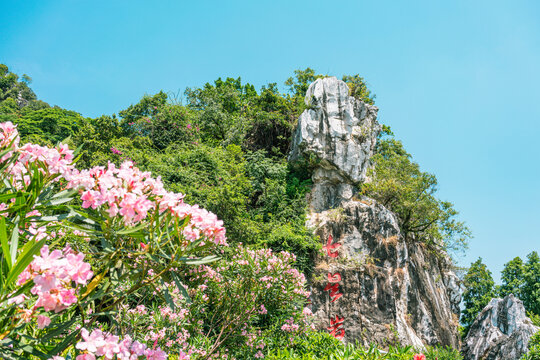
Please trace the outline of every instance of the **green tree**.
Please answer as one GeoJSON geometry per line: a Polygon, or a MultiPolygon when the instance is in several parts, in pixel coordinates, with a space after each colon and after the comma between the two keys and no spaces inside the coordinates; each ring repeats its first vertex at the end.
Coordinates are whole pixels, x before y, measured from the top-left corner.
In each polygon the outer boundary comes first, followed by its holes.
{"type": "Polygon", "coordinates": [[[527,262],[525,263],[523,288],[522,293],[522,299],[526,309],[536,315],[540,315],[540,258],[537,252],[534,251],[527,255],[527,262]]]}
{"type": "Polygon", "coordinates": [[[20,117],[16,122],[23,141],[30,140],[53,145],[71,136],[75,135],[87,120],[80,115],[79,113],[55,107],[56,108],[47,108],[34,111],[30,111],[20,117]]]}
{"type": "MultiPolygon", "coordinates": [[[[21,78],[17,75],[9,71],[8,65],[0,64],[0,114],[5,114],[11,112],[17,112],[22,108],[37,102],[35,94],[29,86],[32,80],[28,75],[24,74],[21,78]],[[9,106],[3,106],[3,102],[11,100],[16,104],[16,108],[9,106]]],[[[39,101],[40,104],[49,107],[46,103],[39,101]]]]}
{"type": "Polygon", "coordinates": [[[521,299],[523,298],[523,293],[522,295],[524,280],[524,275],[525,269],[523,261],[520,257],[517,257],[505,264],[505,265],[501,273],[502,284],[500,288],[500,296],[504,297],[511,294],[521,299]]]}
{"type": "Polygon", "coordinates": [[[482,263],[482,259],[480,257],[476,262],[472,263],[464,277],[464,283],[465,289],[463,296],[464,309],[462,310],[461,323],[464,325],[466,334],[479,313],[489,302],[495,295],[494,281],[491,274],[486,265],[482,263]]]}
{"type": "MultiPolygon", "coordinates": [[[[410,154],[406,152],[401,142],[391,138],[386,139],[380,138],[377,145],[376,152],[372,159],[373,166],[368,173],[371,181],[362,185],[363,194],[375,199],[397,214],[401,229],[407,239],[422,241],[433,248],[456,251],[465,249],[471,232],[462,222],[456,220],[458,213],[450,202],[442,201],[436,197],[437,187],[437,178],[432,174],[421,171],[418,164],[413,161],[410,154]]],[[[391,132],[387,128],[386,133],[391,132]]]]}
{"type": "Polygon", "coordinates": [[[368,88],[363,77],[358,74],[353,75],[344,75],[342,80],[348,84],[350,91],[350,95],[354,97],[359,100],[372,105],[374,104],[375,96],[368,88]]]}
{"type": "Polygon", "coordinates": [[[214,82],[214,85],[208,83],[202,88],[187,88],[185,92],[188,102],[188,108],[198,111],[198,123],[201,129],[204,140],[209,143],[225,145],[232,144],[240,145],[243,141],[249,125],[249,121],[247,115],[247,111],[252,105],[252,101],[256,98],[257,94],[253,85],[249,84],[242,85],[240,77],[236,79],[232,78],[228,78],[224,81],[220,78],[214,82]]]}
{"type": "Polygon", "coordinates": [[[294,77],[290,77],[286,80],[285,84],[289,89],[290,93],[303,99],[308,89],[310,84],[314,81],[319,78],[324,77],[323,75],[316,74],[315,70],[308,67],[304,70],[298,69],[294,71],[294,77]]]}
{"type": "Polygon", "coordinates": [[[161,107],[167,103],[167,94],[161,91],[153,96],[148,95],[144,95],[142,99],[137,104],[131,105],[126,109],[119,112],[119,116],[122,118],[121,125],[124,131],[128,134],[138,133],[139,128],[135,126],[140,120],[150,120],[151,117],[159,113],[161,107]]]}

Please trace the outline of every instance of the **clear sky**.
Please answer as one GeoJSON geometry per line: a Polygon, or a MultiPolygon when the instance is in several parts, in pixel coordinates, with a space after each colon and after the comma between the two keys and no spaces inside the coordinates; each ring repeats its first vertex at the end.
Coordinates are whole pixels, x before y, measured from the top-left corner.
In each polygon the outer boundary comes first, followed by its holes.
{"type": "Polygon", "coordinates": [[[270,82],[282,83],[298,68],[310,67],[329,75],[362,74],[376,94],[381,122],[389,125],[423,169],[435,174],[439,180],[441,197],[454,203],[475,236],[466,255],[460,259],[460,265],[467,265],[481,256],[497,280],[502,266],[515,256],[523,257],[533,250],[540,251],[539,135],[540,131],[540,1],[499,0],[353,1],[281,1],[140,1],[100,0],[86,1],[2,0],[0,15],[0,61],[19,74],[26,73],[33,78],[32,87],[40,99],[91,116],[116,113],[139,100],[142,95],[163,90],[181,94],[187,86],[200,86],[221,77],[238,77],[257,86],[270,82]]]}

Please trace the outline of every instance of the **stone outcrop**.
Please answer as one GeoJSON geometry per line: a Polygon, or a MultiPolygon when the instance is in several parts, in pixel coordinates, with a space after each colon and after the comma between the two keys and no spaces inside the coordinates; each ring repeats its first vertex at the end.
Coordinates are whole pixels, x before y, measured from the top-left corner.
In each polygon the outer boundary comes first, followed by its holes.
{"type": "Polygon", "coordinates": [[[376,119],[377,108],[349,96],[347,84],[331,77],[317,80],[307,90],[306,101],[309,107],[300,117],[289,160],[307,159],[317,164],[312,177],[313,183],[310,199],[309,225],[325,245],[325,255],[318,256],[312,278],[312,307],[320,328],[326,328],[331,334],[348,342],[358,341],[366,345],[375,342],[383,345],[395,341],[420,347],[430,343],[459,347],[458,326],[459,303],[461,299],[458,279],[449,268],[450,262],[444,253],[436,255],[427,251],[420,242],[406,241],[402,235],[395,214],[373,200],[356,195],[358,187],[365,179],[380,127],[376,119]]]}
{"type": "Polygon", "coordinates": [[[459,348],[459,340],[457,332],[460,294],[455,275],[449,270],[444,258],[437,258],[434,254],[428,253],[420,243],[408,243],[404,241],[394,214],[368,197],[346,202],[339,208],[311,214],[310,220],[320,238],[326,240],[331,236],[334,244],[341,245],[334,251],[338,256],[334,258],[323,256],[317,259],[312,284],[312,299],[313,311],[321,328],[330,327],[329,319],[337,315],[343,319],[344,339],[351,342],[358,340],[365,345],[375,342],[384,345],[395,342],[417,346],[443,344],[459,348]],[[340,274],[339,291],[343,295],[334,302],[327,288],[329,275],[340,274]]]}
{"type": "Polygon", "coordinates": [[[313,174],[314,186],[313,197],[311,203],[316,211],[324,210],[338,205],[340,200],[349,200],[353,195],[355,185],[363,181],[375,146],[380,127],[376,119],[378,108],[349,96],[349,89],[346,83],[334,77],[329,77],[316,80],[311,84],[306,94],[305,102],[309,109],[303,112],[300,117],[294,138],[290,160],[295,161],[301,158],[317,158],[318,165],[313,174]]]}
{"type": "Polygon", "coordinates": [[[526,316],[526,312],[522,302],[512,295],[508,295],[503,299],[495,298],[482,310],[473,323],[464,341],[463,348],[464,360],[515,360],[520,359],[523,354],[527,352],[528,345],[530,337],[540,329],[532,324],[531,320],[526,316]]]}

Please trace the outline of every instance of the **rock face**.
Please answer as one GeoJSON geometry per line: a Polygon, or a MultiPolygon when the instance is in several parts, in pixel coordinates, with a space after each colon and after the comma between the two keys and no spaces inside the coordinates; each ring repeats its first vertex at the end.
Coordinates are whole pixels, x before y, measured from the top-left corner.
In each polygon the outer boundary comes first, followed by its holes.
{"type": "Polygon", "coordinates": [[[534,326],[529,318],[527,318],[523,303],[512,295],[508,295],[504,299],[494,298],[482,311],[474,321],[466,338],[463,345],[464,360],[515,360],[520,359],[523,354],[526,353],[530,337],[540,329],[534,326]]]}
{"type": "Polygon", "coordinates": [[[317,80],[311,84],[306,94],[305,102],[309,109],[303,112],[299,119],[289,160],[294,161],[300,158],[316,158],[320,164],[313,174],[314,186],[312,204],[317,211],[333,207],[341,200],[347,200],[352,197],[354,186],[364,180],[369,162],[375,146],[380,127],[376,119],[378,108],[349,96],[349,89],[346,83],[334,77],[330,77],[317,80]]]}
{"type": "Polygon", "coordinates": [[[421,347],[428,344],[440,344],[459,347],[458,326],[459,303],[461,299],[457,278],[450,269],[447,256],[429,253],[419,242],[405,241],[400,231],[396,215],[373,200],[357,195],[358,185],[366,179],[366,173],[380,127],[376,120],[377,108],[349,96],[347,84],[335,78],[323,78],[312,83],[306,95],[306,103],[312,107],[300,116],[290,157],[291,161],[304,158],[315,160],[317,167],[314,171],[310,205],[309,224],[324,244],[324,255],[318,256],[312,278],[312,307],[320,328],[325,328],[334,336],[349,342],[358,341],[366,345],[373,342],[384,345],[395,341],[421,347]]]}
{"type": "Polygon", "coordinates": [[[331,327],[330,319],[343,318],[344,339],[350,342],[359,341],[365,345],[375,342],[384,345],[394,342],[418,346],[441,344],[458,347],[459,341],[457,329],[458,321],[460,294],[455,275],[446,269],[445,260],[427,252],[420,243],[406,243],[401,235],[395,215],[381,205],[370,199],[365,197],[346,202],[339,208],[311,214],[311,222],[319,236],[327,241],[331,235],[333,244],[338,244],[331,254],[338,255],[334,258],[323,256],[317,260],[312,283],[312,299],[313,311],[321,328],[331,327]],[[334,301],[329,285],[339,284],[337,290],[343,295],[334,301]],[[331,280],[337,278],[341,281],[332,284],[331,280]]]}

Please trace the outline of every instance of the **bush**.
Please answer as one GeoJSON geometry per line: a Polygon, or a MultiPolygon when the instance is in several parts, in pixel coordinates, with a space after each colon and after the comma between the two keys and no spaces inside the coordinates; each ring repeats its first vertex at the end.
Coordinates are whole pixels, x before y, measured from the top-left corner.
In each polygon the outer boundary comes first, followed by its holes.
{"type": "Polygon", "coordinates": [[[528,346],[529,350],[526,354],[522,356],[521,360],[540,360],[540,331],[539,331],[532,336],[529,341],[529,345],[528,346]]]}
{"type": "Polygon", "coordinates": [[[62,354],[78,354],[77,359],[126,352],[136,357],[144,355],[162,358],[163,352],[133,340],[114,319],[114,314],[141,290],[151,286],[157,296],[167,301],[171,299],[169,287],[157,287],[162,280],[174,281],[177,291],[186,291],[174,269],[187,264],[196,265],[217,260],[212,254],[216,245],[225,245],[225,230],[214,214],[183,202],[181,195],[165,191],[161,182],[126,162],[119,169],[112,165],[79,171],[72,165],[73,153],[64,144],[52,149],[32,144],[18,145],[18,134],[12,123],[0,124],[0,167],[3,185],[1,192],[0,240],[3,252],[0,261],[0,324],[3,332],[0,344],[0,355],[7,359],[35,357],[48,358],[62,354]],[[80,236],[89,243],[85,249],[95,262],[93,267],[83,260],[86,254],[76,252],[69,246],[59,247],[66,236],[80,236]],[[197,260],[194,254],[206,256],[197,260]]]}

